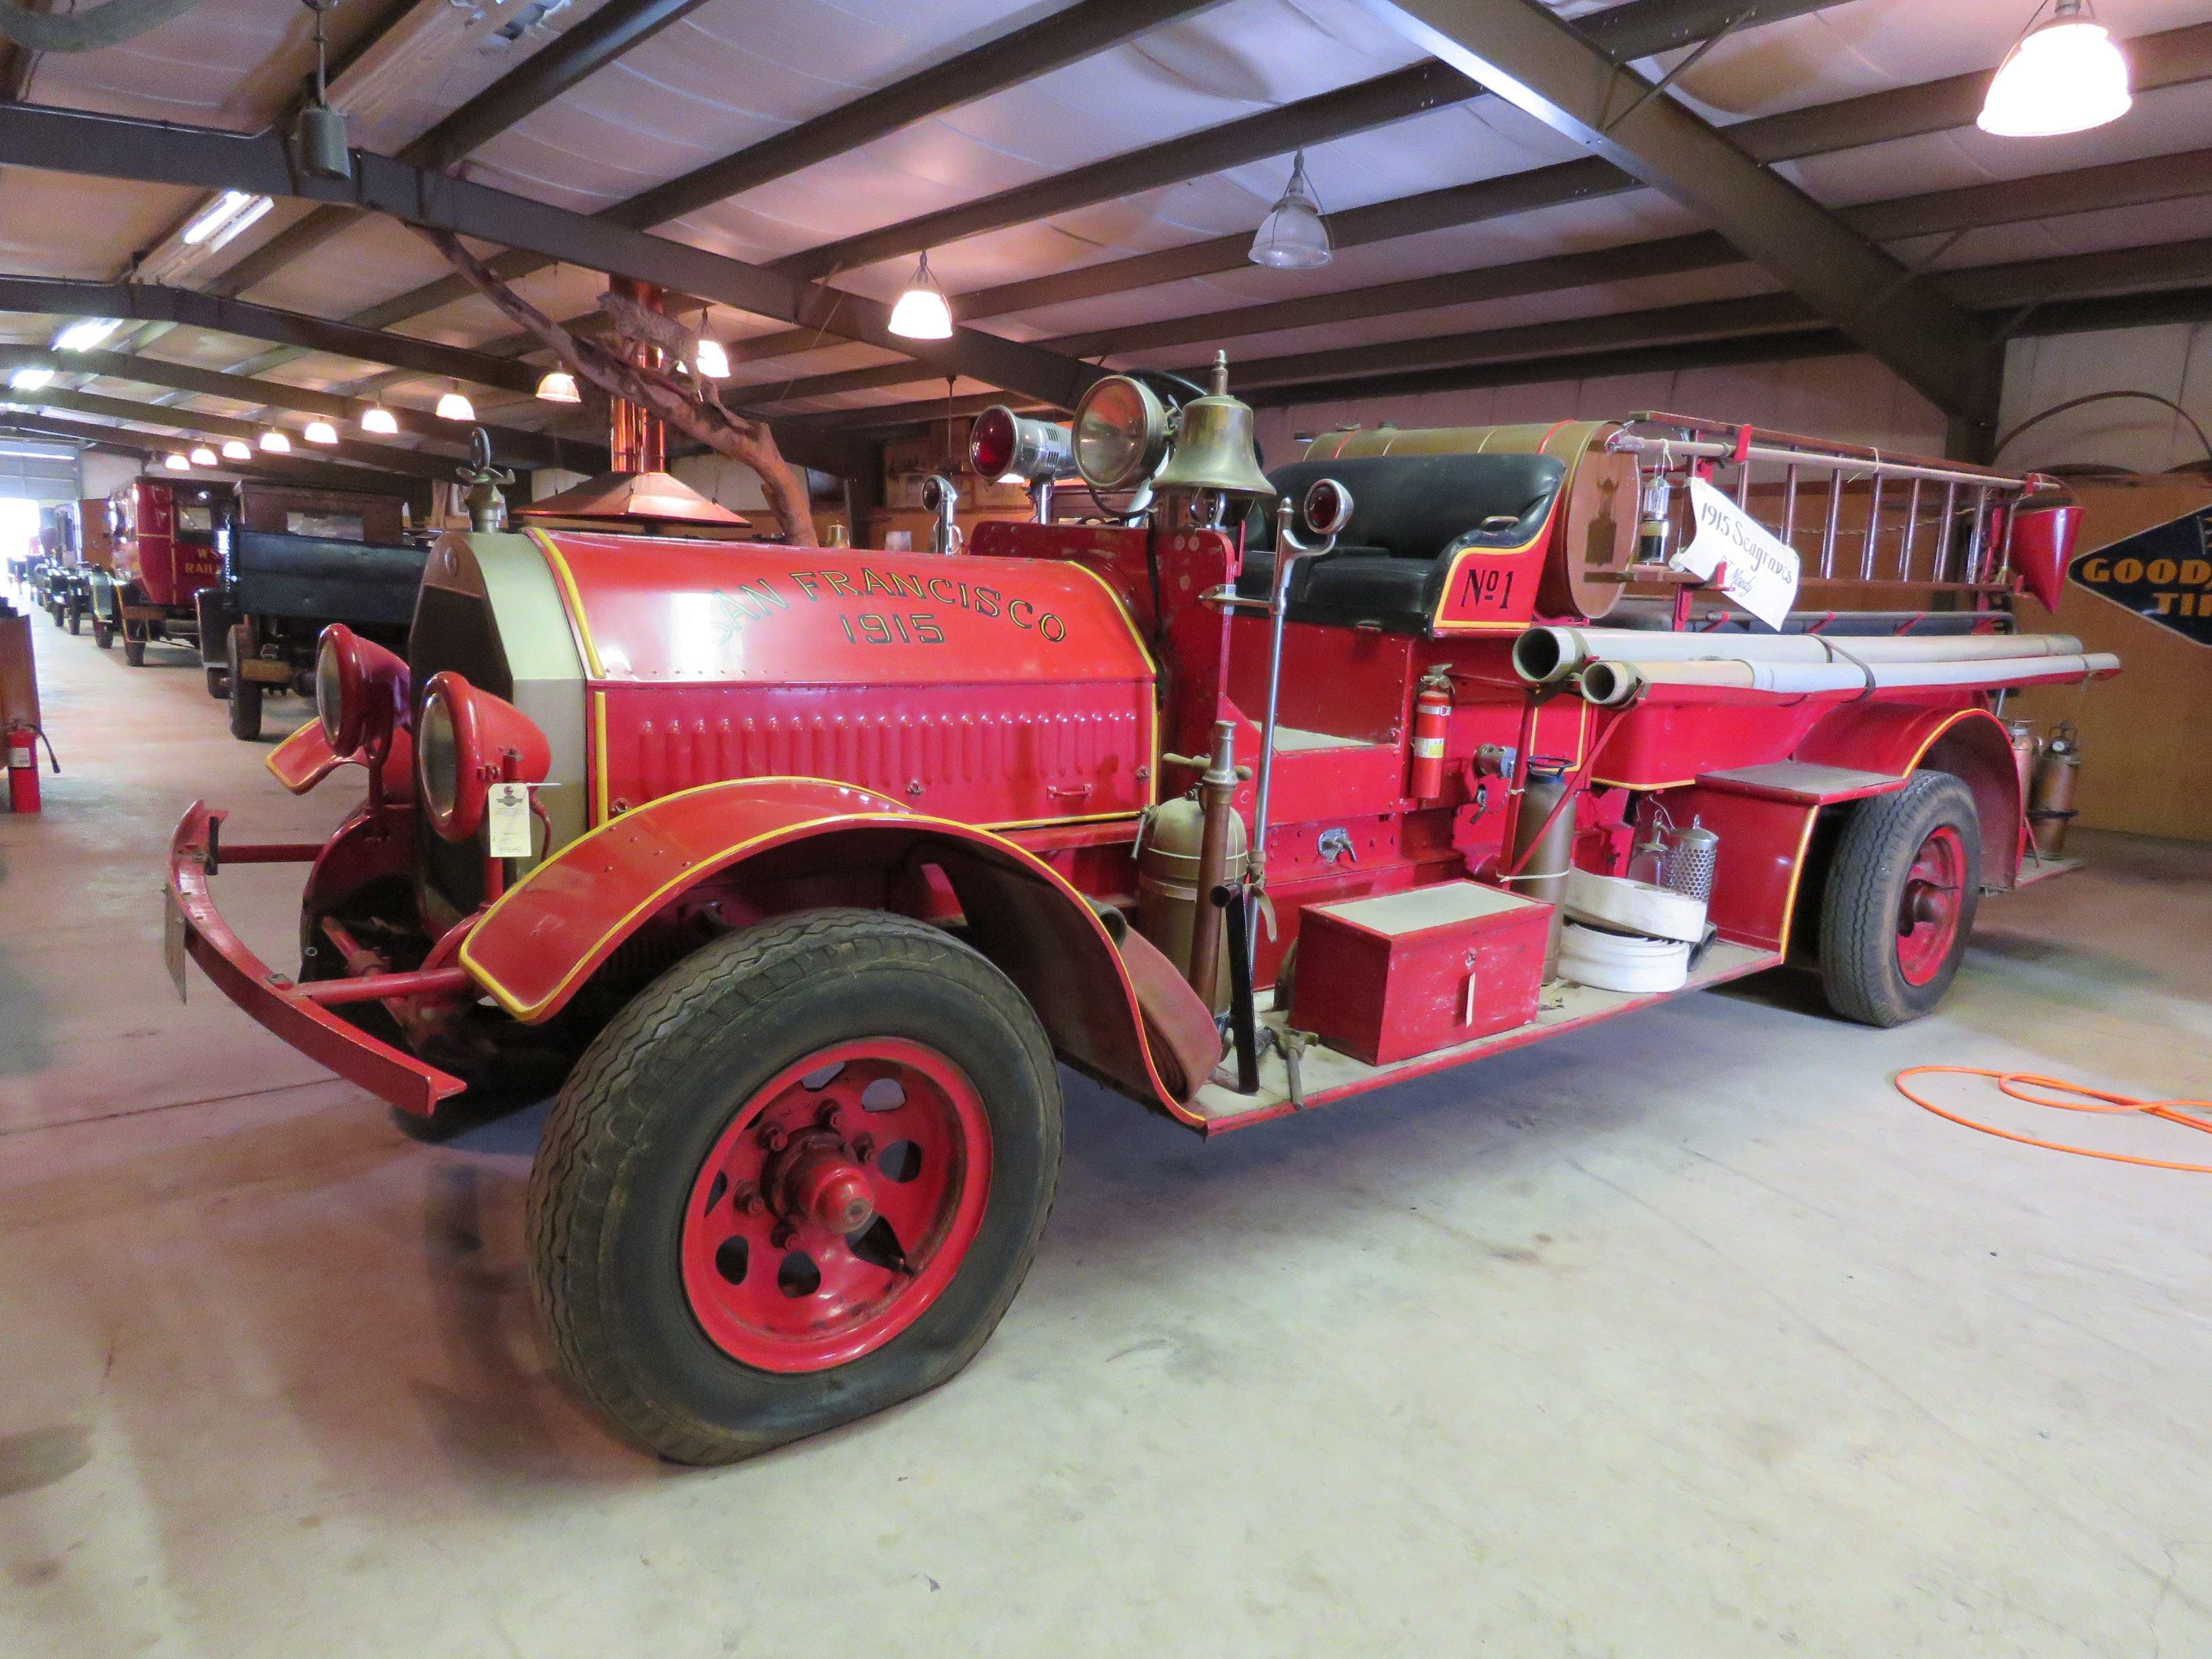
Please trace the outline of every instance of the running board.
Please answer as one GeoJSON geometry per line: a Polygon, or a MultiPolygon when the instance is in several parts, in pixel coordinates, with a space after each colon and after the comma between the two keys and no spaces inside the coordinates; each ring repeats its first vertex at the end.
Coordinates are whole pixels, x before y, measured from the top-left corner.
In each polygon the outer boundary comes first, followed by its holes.
{"type": "Polygon", "coordinates": [[[1275,1036],[1262,1054],[1258,1092],[1246,1097],[1215,1080],[1203,1085],[1189,1106],[1201,1116],[1200,1131],[1210,1137],[1538,1042],[1783,963],[1779,953],[1716,940],[1708,949],[1683,988],[1671,993],[1634,994],[1599,990],[1559,979],[1545,984],[1534,1020],[1473,1042],[1382,1066],[1372,1066],[1316,1042],[1306,1043],[1299,1058],[1299,1098],[1293,1101],[1282,1045],[1286,1018],[1280,1011],[1262,1013],[1260,1022],[1275,1036]]]}

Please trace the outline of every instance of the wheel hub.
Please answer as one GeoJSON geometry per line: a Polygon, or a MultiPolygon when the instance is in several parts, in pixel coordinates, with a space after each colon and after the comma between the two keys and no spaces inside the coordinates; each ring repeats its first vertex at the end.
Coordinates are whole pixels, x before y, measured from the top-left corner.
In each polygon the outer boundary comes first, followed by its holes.
{"type": "Polygon", "coordinates": [[[1934,979],[1951,957],[1959,941],[1967,865],[1965,842],[1959,831],[1949,824],[1939,824],[1923,842],[1907,872],[1899,895],[1896,922],[1899,969],[1908,982],[1920,986],[1934,979]]]}

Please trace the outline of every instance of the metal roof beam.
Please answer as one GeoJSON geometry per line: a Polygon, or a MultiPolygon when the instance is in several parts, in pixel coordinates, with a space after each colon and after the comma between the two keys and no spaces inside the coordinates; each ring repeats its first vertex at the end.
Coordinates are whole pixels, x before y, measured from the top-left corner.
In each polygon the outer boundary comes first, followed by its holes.
{"type": "MultiPolygon", "coordinates": [[[[266,424],[187,410],[64,389],[57,386],[27,392],[9,388],[0,392],[0,404],[32,408],[50,408],[206,436],[256,442],[266,424]]],[[[343,439],[335,447],[318,447],[317,455],[392,473],[448,483],[457,478],[454,459],[392,446],[343,439]]]]}
{"type": "MultiPolygon", "coordinates": [[[[75,112],[16,106],[0,107],[0,161],[52,171],[336,201],[399,219],[692,294],[734,307],[799,325],[817,324],[836,312],[842,333],[911,354],[945,373],[968,374],[1070,407],[1100,373],[1087,364],[988,333],[958,328],[942,343],[906,342],[889,331],[890,307],[880,301],[820,289],[707,250],[626,229],[572,211],[356,150],[351,179],[330,180],[299,176],[280,135],[245,137],[205,129],[131,121],[75,112]]],[[[507,375],[531,375],[521,364],[501,364],[507,375]]]]}
{"type": "MultiPolygon", "coordinates": [[[[0,377],[25,367],[131,382],[356,424],[373,405],[368,400],[210,370],[143,356],[97,350],[64,352],[47,348],[0,343],[0,377]]],[[[471,422],[484,428],[502,461],[590,472],[604,470],[609,463],[605,445],[485,422],[471,422]]],[[[460,459],[468,454],[466,428],[410,410],[393,410],[404,434],[430,447],[427,452],[460,459]]]]}
{"type": "MultiPolygon", "coordinates": [[[[439,171],[456,164],[483,144],[523,120],[594,73],[696,9],[706,0],[614,0],[548,45],[398,151],[397,159],[414,166],[439,171]]],[[[246,254],[207,286],[207,291],[228,295],[246,291],[359,221],[362,216],[341,206],[319,206],[246,254]]]]}
{"type": "MultiPolygon", "coordinates": [[[[320,463],[295,456],[258,455],[251,462],[226,462],[221,468],[200,471],[258,473],[284,481],[402,496],[418,502],[427,502],[431,493],[426,482],[368,469],[320,463]]],[[[152,435],[127,427],[30,414],[13,409],[0,409],[0,430],[65,441],[138,457],[143,462],[175,452],[176,444],[156,441],[152,435]]]]}

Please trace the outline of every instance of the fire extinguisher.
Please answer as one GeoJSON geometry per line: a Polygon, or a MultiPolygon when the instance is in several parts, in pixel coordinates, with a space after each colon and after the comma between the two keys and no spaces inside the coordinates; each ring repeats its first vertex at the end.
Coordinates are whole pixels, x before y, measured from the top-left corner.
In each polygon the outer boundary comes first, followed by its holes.
{"type": "Polygon", "coordinates": [[[1443,794],[1447,736],[1453,702],[1452,687],[1447,672],[1438,666],[1425,676],[1419,684],[1414,703],[1409,794],[1416,799],[1435,800],[1443,794]]]}
{"type": "Polygon", "coordinates": [[[11,723],[6,732],[5,757],[9,786],[9,811],[17,813],[38,813],[41,808],[35,744],[40,734],[33,727],[19,721],[11,723]]]}

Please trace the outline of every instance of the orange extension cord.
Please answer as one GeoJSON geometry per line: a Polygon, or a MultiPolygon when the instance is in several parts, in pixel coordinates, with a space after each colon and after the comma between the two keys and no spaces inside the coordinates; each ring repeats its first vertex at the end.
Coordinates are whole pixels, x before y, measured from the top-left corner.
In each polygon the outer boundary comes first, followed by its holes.
{"type": "Polygon", "coordinates": [[[1893,1079],[1899,1091],[1929,1112],[1979,1132],[2023,1144],[2075,1155],[2151,1168],[2212,1174],[2212,1164],[2153,1158],[2049,1140],[1984,1123],[1937,1104],[1907,1086],[1907,1079],[1929,1074],[1957,1074],[1993,1079],[2002,1094],[2026,1103],[2063,1110],[2096,1114],[2143,1113],[2212,1134],[2212,1123],[2191,1114],[2212,1113],[2212,1101],[2188,1099],[2148,1101],[2092,1088],[2041,1075],[1961,1066],[1929,1065],[1906,1068],[1893,1079]],[[2025,1091],[2029,1088],[2056,1091],[2076,1097],[2070,1100],[2055,1099],[2025,1091]]]}

